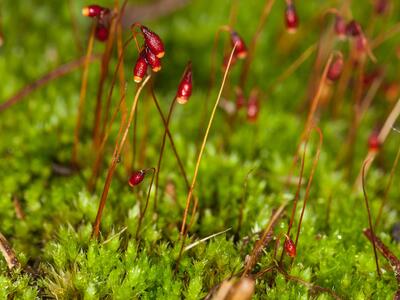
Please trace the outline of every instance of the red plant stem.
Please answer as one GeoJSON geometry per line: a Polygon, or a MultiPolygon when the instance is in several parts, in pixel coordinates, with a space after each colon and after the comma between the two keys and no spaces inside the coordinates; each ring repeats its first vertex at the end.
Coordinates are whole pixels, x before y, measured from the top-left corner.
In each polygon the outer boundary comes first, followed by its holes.
{"type": "Polygon", "coordinates": [[[319,159],[323,141],[323,135],[320,129],[321,128],[315,127],[315,130],[318,132],[319,136],[319,142],[316,154],[313,163],[306,189],[306,191],[303,202],[303,206],[301,211],[297,232],[295,241],[295,245],[297,248],[298,241],[300,234],[301,227],[305,209],[309,196],[310,190],[312,183],[314,175],[319,159]]]}
{"type": "Polygon", "coordinates": [[[384,206],[385,206],[387,202],[390,189],[391,188],[397,166],[400,159],[400,146],[397,153],[392,167],[387,185],[385,189],[384,195],[379,210],[375,223],[374,228],[376,229],[378,226],[380,221],[384,206]]]}
{"type": "Polygon", "coordinates": [[[91,30],[89,39],[88,44],[82,77],[80,96],[78,107],[78,112],[76,124],[74,132],[74,140],[71,159],[72,164],[75,165],[78,163],[77,158],[78,150],[80,139],[79,137],[83,114],[85,103],[86,94],[87,88],[88,73],[89,69],[90,57],[91,56],[94,42],[95,24],[93,24],[91,30]]]}
{"type": "Polygon", "coordinates": [[[156,213],[157,209],[158,196],[159,180],[159,174],[161,166],[162,159],[165,146],[165,143],[170,120],[173,112],[174,107],[176,102],[176,98],[174,98],[171,103],[169,109],[166,121],[165,128],[159,153],[159,157],[156,170],[155,189],[154,206],[154,210],[156,213]]]}
{"type": "Polygon", "coordinates": [[[114,72],[108,96],[106,102],[106,106],[103,123],[102,134],[101,132],[102,141],[98,148],[97,148],[95,161],[92,167],[92,174],[90,178],[88,183],[88,187],[89,191],[93,191],[96,184],[103,159],[104,151],[104,147],[108,139],[110,130],[120,108],[125,116],[126,112],[123,111],[127,109],[126,108],[125,94],[124,87],[121,91],[121,100],[114,112],[109,123],[107,132],[106,130],[108,122],[108,117],[111,106],[111,101],[114,88],[117,77],[118,71],[121,67],[125,50],[126,48],[132,40],[130,37],[124,44],[123,48],[119,56],[118,62],[114,72]]]}
{"type": "Polygon", "coordinates": [[[154,167],[147,170],[145,171],[152,171],[152,176],[148,191],[147,195],[144,209],[140,211],[140,214],[137,228],[135,237],[138,242],[140,235],[140,230],[142,223],[143,220],[148,207],[150,196],[151,190],[153,183],[156,169],[154,167]]]}
{"type": "MultiPolygon", "coordinates": [[[[362,186],[364,197],[367,213],[368,215],[369,229],[372,235],[373,237],[374,235],[374,234],[372,222],[371,213],[370,211],[368,199],[365,187],[365,168],[367,163],[369,163],[369,160],[365,160],[367,161],[364,161],[362,169],[362,186]]],[[[374,254],[375,258],[376,267],[378,276],[380,277],[380,272],[376,247],[375,239],[372,240],[374,254]]]]}
{"type": "Polygon", "coordinates": [[[181,174],[183,177],[188,190],[190,189],[190,184],[182,161],[177,151],[176,146],[170,131],[169,129],[169,125],[163,114],[153,88],[151,90],[152,97],[162,120],[165,129],[165,133],[166,133],[169,139],[173,152],[178,164],[181,174]]]}
{"type": "MultiPolygon", "coordinates": [[[[286,235],[289,236],[292,228],[297,208],[298,200],[300,196],[300,194],[302,182],[304,171],[306,152],[309,139],[310,131],[309,131],[307,137],[305,141],[303,153],[300,170],[299,179],[297,186],[296,193],[293,201],[293,205],[290,219],[286,235]]],[[[283,248],[281,254],[280,258],[279,263],[282,263],[284,252],[283,248]]]]}
{"type": "MultiPolygon", "coordinates": [[[[93,140],[93,149],[96,149],[100,143],[100,131],[102,111],[102,100],[104,85],[108,72],[110,59],[113,48],[115,35],[116,31],[116,23],[117,23],[115,14],[112,16],[110,28],[110,33],[106,43],[102,58],[101,68],[100,72],[100,76],[97,93],[96,100],[95,111],[94,115],[95,115],[93,126],[93,134],[92,132],[93,140]]],[[[118,10],[118,7],[114,9],[118,10]]]]}
{"type": "Polygon", "coordinates": [[[374,244],[376,248],[388,261],[391,265],[393,267],[398,284],[400,284],[400,261],[393,252],[391,252],[381,240],[368,228],[367,228],[363,230],[364,235],[370,240],[372,244],[374,244]]]}
{"type": "MultiPolygon", "coordinates": [[[[62,65],[58,67],[52,71],[44,75],[38,79],[24,87],[7,100],[0,104],[0,112],[1,112],[18,103],[31,93],[45,85],[49,82],[64,76],[73,71],[84,66],[86,59],[86,54],[85,56],[62,65]]],[[[99,55],[90,55],[89,62],[91,63],[99,59],[99,55]]]]}
{"type": "Polygon", "coordinates": [[[298,155],[302,142],[304,141],[314,122],[314,116],[319,104],[320,99],[324,85],[326,81],[328,72],[333,59],[333,53],[331,53],[324,68],[317,90],[311,102],[310,109],[308,114],[306,123],[303,131],[300,137],[300,141],[297,145],[291,169],[290,169],[286,184],[287,187],[291,179],[293,170],[298,160],[298,155]]]}
{"type": "Polygon", "coordinates": [[[287,200],[280,205],[280,206],[274,213],[271,218],[269,222],[260,239],[256,241],[251,254],[248,259],[241,277],[245,277],[249,273],[256,263],[259,256],[263,247],[265,247],[266,243],[268,242],[268,238],[276,223],[282,214],[287,204],[287,200]]]}
{"type": "MultiPolygon", "coordinates": [[[[119,143],[117,141],[111,163],[109,167],[105,183],[101,197],[97,215],[93,227],[92,236],[97,238],[99,233],[102,214],[106,203],[107,198],[113,175],[119,159],[122,149],[124,145],[133,119],[134,113],[136,109],[139,96],[143,88],[150,78],[149,74],[138,88],[136,93],[134,99],[129,116],[129,118],[124,130],[122,137],[119,143]]],[[[122,128],[125,122],[121,122],[120,128],[122,128]]]]}

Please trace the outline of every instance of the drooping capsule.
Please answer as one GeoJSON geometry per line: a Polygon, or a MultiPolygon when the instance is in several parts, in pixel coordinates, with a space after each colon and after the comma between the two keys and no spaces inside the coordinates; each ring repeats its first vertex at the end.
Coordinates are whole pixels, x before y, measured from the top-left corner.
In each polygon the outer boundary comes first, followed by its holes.
{"type": "Polygon", "coordinates": [[[288,256],[293,258],[294,257],[295,257],[297,253],[295,244],[294,244],[293,240],[288,237],[287,236],[285,240],[284,247],[285,251],[288,256]]]}
{"type": "Polygon", "coordinates": [[[98,5],[89,5],[82,8],[82,15],[88,17],[99,17],[109,12],[109,9],[98,5]]]}
{"type": "Polygon", "coordinates": [[[158,58],[162,58],[164,56],[165,52],[163,43],[160,37],[155,33],[150,30],[146,27],[142,25],[140,28],[143,34],[145,41],[146,45],[158,58]]]}
{"type": "Polygon", "coordinates": [[[245,106],[246,104],[246,100],[244,96],[243,91],[240,87],[238,87],[235,89],[236,97],[236,109],[239,110],[245,106]]]}
{"type": "Polygon", "coordinates": [[[346,26],[346,34],[349,36],[355,37],[361,35],[362,31],[361,25],[356,21],[355,20],[351,20],[346,26]]]}
{"type": "Polygon", "coordinates": [[[237,32],[232,30],[230,34],[231,36],[231,40],[232,48],[235,44],[236,45],[235,52],[236,53],[234,53],[237,58],[242,59],[246,58],[248,51],[245,43],[242,38],[241,38],[237,32]]]}
{"type": "Polygon", "coordinates": [[[368,139],[368,146],[369,150],[375,152],[379,151],[381,147],[381,143],[379,139],[379,135],[377,131],[373,131],[370,135],[368,139]]]}
{"type": "Polygon", "coordinates": [[[374,9],[376,14],[382,15],[386,13],[388,11],[389,7],[389,1],[387,0],[375,0],[374,9]]]}
{"type": "Polygon", "coordinates": [[[144,53],[146,60],[148,64],[154,72],[157,72],[161,70],[161,61],[147,46],[144,51],[144,53]]]}
{"type": "Polygon", "coordinates": [[[145,171],[143,170],[139,170],[134,172],[133,172],[130,177],[128,181],[128,184],[132,187],[136,186],[142,182],[145,176],[145,171]]]}
{"type": "Polygon", "coordinates": [[[187,103],[192,93],[192,69],[190,61],[187,66],[184,74],[180,83],[179,83],[177,92],[176,97],[178,103],[183,104],[187,103]]]}
{"type": "Polygon", "coordinates": [[[330,65],[328,70],[327,77],[330,81],[337,81],[340,77],[342,73],[344,61],[343,63],[343,57],[340,53],[333,61],[330,65]]]}
{"type": "Polygon", "coordinates": [[[299,24],[299,20],[294,3],[292,1],[288,1],[287,4],[285,12],[285,20],[286,28],[289,33],[295,33],[297,30],[299,24]]]}
{"type": "Polygon", "coordinates": [[[258,92],[255,90],[253,90],[250,95],[248,100],[247,107],[247,119],[249,122],[253,122],[257,121],[260,108],[258,96],[258,92]]]}
{"type": "Polygon", "coordinates": [[[134,81],[137,83],[140,83],[145,76],[147,72],[147,67],[148,65],[145,57],[143,53],[141,53],[138,58],[135,65],[133,73],[134,77],[134,81]]]}
{"type": "Polygon", "coordinates": [[[344,19],[341,15],[337,14],[335,18],[334,29],[335,32],[338,38],[342,40],[346,38],[346,23],[344,19]]]}
{"type": "Polygon", "coordinates": [[[105,25],[101,24],[97,24],[96,28],[95,29],[95,35],[96,39],[103,42],[107,40],[109,35],[109,30],[105,25]]]}

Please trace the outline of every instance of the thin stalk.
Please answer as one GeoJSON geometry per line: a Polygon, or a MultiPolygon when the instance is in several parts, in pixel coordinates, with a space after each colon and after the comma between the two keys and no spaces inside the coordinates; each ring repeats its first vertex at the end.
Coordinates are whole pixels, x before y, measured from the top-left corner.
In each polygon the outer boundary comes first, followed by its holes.
{"type": "MultiPolygon", "coordinates": [[[[368,163],[372,163],[372,161],[367,160],[363,162],[362,173],[362,186],[364,197],[367,212],[368,216],[369,228],[372,235],[373,236],[374,236],[374,232],[372,222],[371,213],[370,211],[368,199],[365,187],[365,168],[368,163]]],[[[381,275],[379,267],[377,252],[376,247],[375,239],[372,240],[372,241],[375,260],[378,277],[382,276],[381,275]]]]}
{"type": "Polygon", "coordinates": [[[375,223],[374,228],[376,229],[378,226],[380,221],[384,206],[385,206],[387,202],[390,189],[391,188],[397,166],[400,159],[400,146],[397,153],[392,167],[391,170],[388,182],[386,186],[384,194],[379,210],[375,223]]]}
{"type": "MultiPolygon", "coordinates": [[[[136,109],[138,100],[141,92],[143,88],[146,84],[150,78],[150,75],[147,75],[142,84],[138,88],[136,92],[129,116],[129,118],[123,133],[123,135],[119,143],[116,143],[111,163],[109,167],[105,183],[101,197],[97,214],[93,227],[92,236],[93,237],[97,238],[99,233],[102,214],[105,206],[109,190],[114,172],[116,167],[123,147],[127,138],[130,127],[133,119],[134,113],[136,109]]],[[[121,121],[121,129],[124,124],[121,121]]]]}
{"type": "Polygon", "coordinates": [[[137,228],[135,237],[136,241],[138,241],[140,236],[140,229],[146,212],[148,207],[150,196],[151,190],[153,183],[156,169],[153,167],[145,171],[152,171],[152,176],[148,191],[147,195],[144,209],[140,211],[140,214],[137,228]]]}
{"type": "MultiPolygon", "coordinates": [[[[379,133],[378,138],[378,140],[382,146],[383,144],[387,138],[393,126],[400,114],[400,97],[397,102],[388,116],[382,128],[379,133]]],[[[378,153],[380,152],[377,151],[369,150],[366,157],[363,161],[369,160],[373,161],[378,153]]],[[[362,170],[360,170],[358,177],[354,184],[354,189],[358,191],[360,187],[362,182],[362,170]]],[[[365,168],[365,172],[367,175],[369,168],[370,164],[368,164],[365,168]]]]}
{"type": "Polygon", "coordinates": [[[94,42],[95,24],[93,24],[91,30],[89,39],[88,44],[85,60],[83,68],[80,96],[78,107],[78,112],[76,124],[74,132],[74,140],[72,152],[71,161],[73,165],[77,165],[78,162],[77,157],[78,149],[80,141],[80,137],[79,137],[81,126],[85,102],[87,88],[88,74],[89,70],[90,58],[92,54],[93,46],[94,42]]]}
{"type": "Polygon", "coordinates": [[[96,103],[94,113],[95,118],[94,119],[92,137],[93,135],[93,148],[96,149],[100,143],[101,138],[100,134],[102,110],[102,102],[104,86],[108,72],[109,68],[109,64],[114,44],[114,40],[116,33],[116,20],[118,13],[118,7],[114,7],[114,13],[111,20],[110,31],[105,47],[102,57],[101,69],[96,99],[96,103]]]}
{"type": "Polygon", "coordinates": [[[155,188],[154,207],[154,212],[158,211],[157,210],[158,196],[159,180],[159,176],[161,165],[162,160],[165,146],[166,138],[170,120],[173,112],[174,107],[176,102],[176,98],[174,98],[171,103],[170,106],[168,113],[164,132],[160,149],[159,153],[159,157],[156,170],[155,188]]]}
{"type": "Polygon", "coordinates": [[[227,67],[224,73],[223,79],[221,85],[216,101],[211,114],[210,118],[203,140],[198,156],[192,181],[187,197],[186,201],[186,205],[183,217],[182,224],[180,232],[180,238],[186,233],[185,231],[187,216],[194,188],[197,178],[201,160],[203,155],[206,144],[208,137],[214,118],[216,111],[217,110],[222,93],[228,75],[232,60],[234,52],[236,48],[236,43],[231,52],[227,67]]]}
{"type": "Polygon", "coordinates": [[[123,117],[127,118],[125,95],[125,86],[121,92],[121,99],[114,112],[109,123],[107,131],[108,117],[111,106],[111,101],[114,88],[117,77],[118,71],[121,67],[124,55],[124,51],[129,44],[133,40],[130,37],[124,44],[122,53],[120,55],[115,69],[110,88],[106,102],[106,106],[101,137],[102,135],[102,141],[97,149],[96,153],[96,157],[92,167],[92,174],[90,178],[88,183],[88,187],[89,191],[93,191],[96,184],[103,159],[104,147],[108,139],[111,129],[113,123],[116,117],[119,110],[122,110],[123,117]]]}
{"type": "Polygon", "coordinates": [[[296,247],[297,247],[298,241],[300,234],[301,227],[305,209],[309,197],[310,189],[312,184],[315,171],[318,164],[319,159],[323,141],[323,135],[321,131],[318,127],[315,127],[315,130],[318,132],[319,136],[319,142],[316,154],[313,163],[311,171],[307,185],[305,194],[303,202],[303,206],[301,211],[297,232],[295,242],[296,247]]]}
{"type": "Polygon", "coordinates": [[[287,204],[287,201],[284,201],[279,207],[273,214],[269,222],[260,239],[256,241],[256,242],[250,255],[245,266],[244,270],[242,274],[242,278],[247,276],[247,275],[252,269],[255,265],[259,256],[266,244],[269,236],[273,229],[273,228],[278,220],[281,216],[287,204]]]}
{"type": "MultiPolygon", "coordinates": [[[[194,188],[196,182],[200,164],[203,155],[207,140],[214,118],[225,84],[230,68],[233,56],[235,50],[237,45],[235,44],[232,49],[226,69],[223,78],[217,98],[210,117],[207,127],[198,156],[195,168],[194,174],[187,197],[186,202],[180,233],[181,246],[180,249],[176,264],[175,273],[178,269],[180,260],[183,252],[186,239],[186,224],[189,208],[191,203],[191,199],[193,194],[194,188]]],[[[198,203],[198,202],[196,197],[196,201],[193,210],[194,214],[198,203]]],[[[190,228],[192,224],[191,221],[190,228]]],[[[194,218],[194,215],[191,216],[194,218]]]]}

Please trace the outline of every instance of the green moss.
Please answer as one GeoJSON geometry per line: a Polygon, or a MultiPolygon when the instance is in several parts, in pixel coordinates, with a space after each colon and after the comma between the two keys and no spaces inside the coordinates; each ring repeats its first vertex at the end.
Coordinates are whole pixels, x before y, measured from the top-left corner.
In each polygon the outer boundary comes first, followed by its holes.
{"type": "MultiPolygon", "coordinates": [[[[201,165],[195,192],[201,202],[187,244],[225,229],[232,229],[183,253],[178,270],[179,232],[187,191],[168,143],[160,176],[160,198],[157,216],[153,210],[153,196],[140,231],[141,241],[135,241],[139,212],[150,183],[149,177],[134,192],[126,185],[127,172],[119,166],[112,183],[102,223],[102,236],[98,242],[91,240],[91,225],[96,215],[99,197],[106,176],[104,168],[93,196],[86,190],[86,182],[90,175],[92,158],[91,130],[99,70],[98,63],[91,66],[80,157],[83,163],[80,172],[66,177],[55,175],[51,167],[54,162],[65,164],[69,163],[79,96],[80,73],[76,72],[55,81],[30,95],[20,103],[0,114],[0,231],[8,238],[24,268],[10,273],[4,260],[0,258],[0,299],[34,299],[46,297],[62,299],[199,299],[224,280],[241,272],[260,231],[267,225],[272,213],[286,198],[289,202],[288,211],[275,227],[276,234],[286,231],[296,186],[285,189],[285,182],[304,123],[305,113],[298,113],[307,94],[308,77],[312,67],[312,58],[272,91],[260,97],[262,108],[257,123],[249,124],[241,111],[233,124],[222,110],[218,111],[201,165]],[[17,219],[12,201],[14,195],[20,199],[26,218],[22,220],[17,219]],[[173,183],[174,193],[166,193],[166,182],[173,183]],[[240,209],[243,202],[243,222],[238,232],[240,209]]],[[[332,120],[328,106],[321,109],[320,126],[324,134],[324,142],[310,195],[297,250],[298,254],[291,268],[286,257],[283,264],[291,275],[328,289],[347,299],[390,299],[398,287],[395,277],[384,257],[379,259],[384,273],[381,278],[377,278],[371,245],[361,232],[368,224],[362,195],[353,192],[352,183],[366,153],[366,141],[371,130],[386,117],[391,105],[384,101],[384,94],[379,92],[361,124],[355,146],[353,171],[347,174],[347,167],[336,163],[345,140],[352,111],[351,92],[345,94],[343,114],[332,120]]],[[[213,36],[219,26],[227,23],[231,1],[197,1],[148,25],[165,39],[166,51],[163,68],[155,80],[156,93],[165,112],[175,93],[175,88],[187,60],[192,59],[195,79],[194,93],[188,104],[176,108],[170,127],[190,180],[195,166],[200,120],[207,92],[213,36]]],[[[40,1],[5,1],[1,3],[1,24],[6,43],[0,48],[1,102],[26,84],[62,63],[82,55],[75,47],[67,1],[44,4],[40,1]]],[[[265,92],[275,80],[306,48],[319,39],[321,25],[317,21],[324,10],[338,1],[302,3],[298,2],[303,28],[292,38],[284,35],[282,25],[283,2],[275,5],[260,39],[247,88],[256,86],[265,92]]],[[[282,274],[274,272],[257,279],[254,299],[331,299],[330,293],[314,293],[302,283],[287,280],[282,274]]],[[[138,137],[142,141],[145,123],[148,127],[145,157],[136,167],[144,168],[156,165],[163,131],[161,122],[149,96],[145,94],[139,102],[138,137]]],[[[399,135],[392,134],[368,175],[367,186],[373,217],[377,214],[399,142],[399,135]]],[[[397,172],[377,234],[395,254],[400,254],[398,245],[390,238],[390,230],[398,220],[399,173],[397,172]]],[[[257,26],[259,12],[264,2],[260,0],[250,9],[248,2],[238,1],[237,29],[248,42],[257,26]]],[[[379,63],[386,66],[387,80],[394,80],[398,70],[395,49],[400,37],[396,36],[374,51],[379,63]]],[[[369,21],[370,3],[352,3],[355,16],[366,26],[369,21]]],[[[82,41],[86,41],[90,22],[78,16],[83,0],[73,4],[82,41]]],[[[273,263],[274,240],[263,252],[254,271],[261,270],[273,263]]],[[[384,18],[377,18],[374,36],[391,28],[396,22],[395,13],[384,18]]],[[[312,134],[306,157],[305,173],[307,179],[318,142],[317,136],[312,134]]],[[[130,74],[136,53],[129,48],[125,63],[126,74],[130,74]]],[[[240,66],[235,66],[229,79],[232,86],[238,83],[240,66]]],[[[111,141],[106,148],[106,163],[110,162],[113,145],[111,141]]],[[[132,101],[132,83],[128,82],[128,100],[132,101]]],[[[234,93],[227,88],[225,98],[231,99],[234,93]]],[[[100,52],[104,46],[96,42],[95,53],[100,52]]],[[[336,47],[347,52],[345,42],[336,47]]],[[[113,126],[112,141],[119,127],[113,126]]],[[[399,10],[397,3],[393,3],[394,13],[399,10]]],[[[117,91],[112,103],[119,101],[117,91]]],[[[218,92],[215,87],[211,100],[218,92]]]]}

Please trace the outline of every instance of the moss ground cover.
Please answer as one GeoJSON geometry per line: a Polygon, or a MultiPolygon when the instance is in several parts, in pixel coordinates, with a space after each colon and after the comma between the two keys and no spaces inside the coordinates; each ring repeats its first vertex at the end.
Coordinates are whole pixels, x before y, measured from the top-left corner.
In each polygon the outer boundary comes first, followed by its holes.
{"type": "MultiPolygon", "coordinates": [[[[260,111],[256,121],[249,122],[245,108],[230,116],[227,108],[235,104],[235,87],[239,85],[244,61],[239,61],[231,68],[203,155],[194,192],[199,201],[199,206],[186,240],[185,247],[217,232],[228,231],[197,244],[181,254],[180,229],[188,190],[167,139],[160,173],[157,211],[154,210],[154,184],[150,194],[150,203],[140,228],[140,239],[135,237],[151,180],[150,175],[132,189],[127,183],[132,170],[156,167],[164,130],[164,126],[147,85],[140,97],[136,115],[136,160],[129,170],[123,167],[132,156],[133,133],[129,132],[127,152],[121,154],[110,188],[98,239],[90,238],[119,126],[120,115],[113,125],[100,175],[93,192],[87,189],[95,153],[92,143],[92,129],[100,68],[99,59],[90,64],[86,102],[82,127],[78,170],[70,166],[82,70],[76,70],[33,92],[16,104],[0,112],[0,230],[15,251],[20,267],[8,271],[7,260],[0,259],[0,299],[27,299],[46,298],[69,299],[201,299],[225,280],[242,274],[255,244],[281,203],[288,202],[273,228],[272,241],[265,245],[248,275],[256,281],[253,299],[300,299],[304,298],[391,299],[399,287],[395,275],[388,261],[378,253],[381,276],[377,275],[372,245],[362,232],[369,225],[363,194],[353,186],[369,149],[368,142],[374,130],[380,130],[398,100],[399,37],[397,33],[400,5],[393,0],[385,13],[379,15],[374,9],[375,1],[354,2],[346,6],[344,1],[296,1],[300,24],[296,34],[287,34],[284,21],[285,1],[276,1],[262,29],[243,90],[246,97],[257,87],[260,111]],[[323,133],[323,144],[308,198],[294,260],[285,255],[280,263],[283,237],[274,256],[275,239],[287,232],[299,178],[304,142],[297,153],[300,158],[293,169],[293,159],[305,125],[308,112],[329,55],[341,50],[345,60],[345,70],[338,82],[325,83],[320,101],[313,119],[323,133]],[[335,17],[325,12],[331,8],[338,8],[348,21],[354,18],[360,23],[376,62],[368,54],[361,60],[354,59],[353,39],[339,40],[332,33],[335,17]],[[288,68],[311,47],[315,50],[293,72],[287,73],[288,68]],[[372,95],[370,104],[358,120],[354,116],[358,101],[363,104],[372,95]],[[19,202],[23,215],[17,214],[19,202]]],[[[195,0],[165,15],[140,21],[162,37],[166,49],[161,71],[152,77],[152,86],[166,116],[187,61],[192,60],[193,78],[193,94],[186,105],[176,105],[169,127],[190,182],[194,172],[197,155],[207,120],[222,79],[221,67],[224,53],[229,53],[228,35],[222,34],[216,56],[216,80],[209,97],[208,92],[214,36],[219,27],[230,22],[249,46],[259,21],[264,1],[212,1],[195,0]]],[[[62,64],[83,57],[92,22],[79,14],[86,1],[4,1],[0,3],[0,30],[5,41],[0,48],[0,103],[4,102],[19,89],[62,64]],[[78,30],[74,33],[71,19],[78,30]]],[[[398,170],[394,170],[390,190],[386,189],[400,143],[400,134],[391,128],[366,176],[366,187],[374,225],[383,199],[388,198],[375,233],[395,255],[400,255],[398,241],[400,180],[398,170]]],[[[290,238],[295,238],[301,210],[319,141],[317,132],[312,129],[304,158],[304,175],[290,238]]],[[[138,53],[132,43],[125,52],[126,96],[128,106],[132,104],[135,88],[132,72],[138,53]]],[[[105,89],[107,95],[118,56],[116,48],[112,53],[105,89]]],[[[117,83],[112,101],[112,108],[117,107],[120,96],[117,83]]],[[[96,40],[94,54],[103,52],[104,44],[96,40]]],[[[99,1],[100,5],[112,7],[113,1],[99,1]]],[[[129,25],[123,32],[124,40],[130,36],[129,25]]],[[[129,6],[138,4],[128,1],[129,6]]]]}

